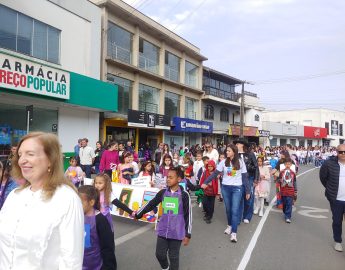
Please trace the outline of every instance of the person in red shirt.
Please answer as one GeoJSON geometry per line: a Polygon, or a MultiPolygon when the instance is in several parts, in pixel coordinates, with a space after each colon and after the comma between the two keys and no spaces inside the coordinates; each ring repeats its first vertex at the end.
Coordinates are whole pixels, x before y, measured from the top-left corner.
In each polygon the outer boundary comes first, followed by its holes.
{"type": "Polygon", "coordinates": [[[283,210],[285,217],[286,224],[287,223],[291,223],[291,218],[293,201],[297,199],[297,191],[296,176],[295,172],[291,169],[292,162],[291,158],[286,158],[284,163],[285,167],[280,173],[279,177],[279,181],[281,190],[281,194],[283,205],[283,210]]]}

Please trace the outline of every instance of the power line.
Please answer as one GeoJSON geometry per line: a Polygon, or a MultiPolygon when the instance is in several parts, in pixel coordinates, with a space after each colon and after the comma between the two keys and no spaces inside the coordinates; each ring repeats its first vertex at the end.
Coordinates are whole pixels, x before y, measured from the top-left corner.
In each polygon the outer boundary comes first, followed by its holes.
{"type": "Polygon", "coordinates": [[[200,2],[198,6],[190,11],[188,15],[181,21],[179,21],[181,22],[177,24],[174,29],[171,30],[172,32],[176,30],[178,27],[182,25],[182,23],[184,23],[187,19],[191,18],[194,13],[206,2],[206,0],[202,0],[204,1],[200,2]]]}
{"type": "Polygon", "coordinates": [[[307,80],[324,77],[339,75],[341,75],[345,74],[345,71],[343,70],[339,70],[341,71],[338,71],[323,73],[307,75],[302,76],[290,77],[275,79],[265,80],[261,80],[251,81],[256,85],[265,84],[284,83],[293,82],[298,81],[307,80]]]}

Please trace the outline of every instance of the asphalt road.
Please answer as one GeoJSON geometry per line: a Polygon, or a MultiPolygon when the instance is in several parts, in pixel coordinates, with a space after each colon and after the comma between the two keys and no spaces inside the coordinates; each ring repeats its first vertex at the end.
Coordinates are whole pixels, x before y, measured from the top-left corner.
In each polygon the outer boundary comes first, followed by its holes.
{"type": "MultiPolygon", "coordinates": [[[[250,224],[241,224],[238,230],[238,243],[231,243],[228,236],[223,233],[226,226],[225,212],[223,204],[216,201],[215,213],[212,224],[207,224],[202,220],[203,215],[201,209],[194,203],[193,212],[193,225],[192,238],[188,247],[181,247],[180,258],[180,270],[210,269],[225,270],[231,269],[246,270],[269,270],[273,269],[286,270],[345,270],[345,252],[341,253],[334,251],[331,226],[331,215],[328,203],[323,194],[324,190],[319,181],[318,174],[319,170],[306,166],[301,168],[298,180],[298,200],[294,208],[291,224],[285,223],[282,213],[274,208],[263,217],[254,216],[250,224]]],[[[156,238],[153,225],[120,218],[114,216],[116,251],[119,270],[140,270],[161,269],[155,257],[156,238]]],[[[272,190],[275,190],[272,182],[272,190]]]]}

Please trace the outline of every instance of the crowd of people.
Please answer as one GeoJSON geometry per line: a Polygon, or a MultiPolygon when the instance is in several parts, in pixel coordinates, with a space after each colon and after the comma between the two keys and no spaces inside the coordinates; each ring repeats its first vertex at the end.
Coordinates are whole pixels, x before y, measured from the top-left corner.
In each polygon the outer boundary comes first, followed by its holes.
{"type": "MultiPolygon", "coordinates": [[[[126,212],[134,219],[138,219],[161,203],[163,208],[157,227],[156,257],[162,269],[174,270],[179,268],[179,253],[181,244],[188,245],[191,237],[192,217],[190,194],[194,192],[197,197],[197,202],[204,214],[204,221],[208,224],[212,223],[216,200],[224,204],[227,223],[224,232],[234,244],[238,241],[238,226],[242,223],[250,223],[254,215],[264,216],[264,208],[269,202],[271,190],[271,180],[275,182],[276,190],[276,207],[281,209],[286,223],[292,223],[292,206],[297,199],[297,175],[300,166],[313,164],[318,167],[339,154],[339,149],[326,147],[294,147],[290,145],[275,147],[263,147],[252,145],[243,139],[234,140],[232,144],[217,147],[208,142],[201,146],[184,147],[177,152],[172,152],[167,144],[160,143],[155,151],[147,151],[143,156],[136,153],[130,141],[125,143],[110,142],[105,149],[98,141],[95,150],[89,146],[86,138],[79,140],[75,148],[75,157],[70,158],[70,166],[63,173],[62,156],[59,142],[55,135],[39,132],[34,132],[24,136],[17,147],[13,147],[11,154],[4,164],[0,164],[1,185],[0,196],[0,269],[20,269],[41,266],[41,269],[59,269],[59,265],[66,269],[117,269],[114,241],[114,229],[110,211],[112,204],[126,212]],[[150,186],[160,190],[151,201],[135,212],[113,195],[111,181],[129,185],[134,177],[150,177],[150,186]],[[83,179],[94,176],[93,186],[83,184],[83,179]],[[30,249],[25,248],[30,244],[30,249]]],[[[331,204],[331,208],[338,214],[344,209],[343,204],[331,204]]],[[[339,235],[338,231],[335,241],[340,244],[339,235]]],[[[328,176],[324,175],[323,184],[328,176]]]]}

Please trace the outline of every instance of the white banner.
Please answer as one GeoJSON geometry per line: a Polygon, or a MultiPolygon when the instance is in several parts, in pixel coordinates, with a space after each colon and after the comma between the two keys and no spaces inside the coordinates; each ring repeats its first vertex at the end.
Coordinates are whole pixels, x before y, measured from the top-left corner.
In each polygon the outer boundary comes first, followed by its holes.
{"type": "Polygon", "coordinates": [[[132,178],[131,183],[131,185],[136,186],[147,187],[147,188],[151,187],[150,180],[151,182],[151,177],[149,176],[141,176],[143,177],[132,178]]]}
{"type": "MultiPolygon", "coordinates": [[[[134,211],[138,210],[149,201],[158,193],[159,189],[155,188],[150,188],[137,186],[120,184],[116,183],[112,183],[112,191],[115,197],[125,204],[134,211]]],[[[154,210],[145,214],[140,221],[152,223],[156,223],[157,221],[159,205],[154,210]]],[[[111,214],[122,217],[129,218],[129,214],[118,208],[114,206],[111,211],[111,214]]]]}

